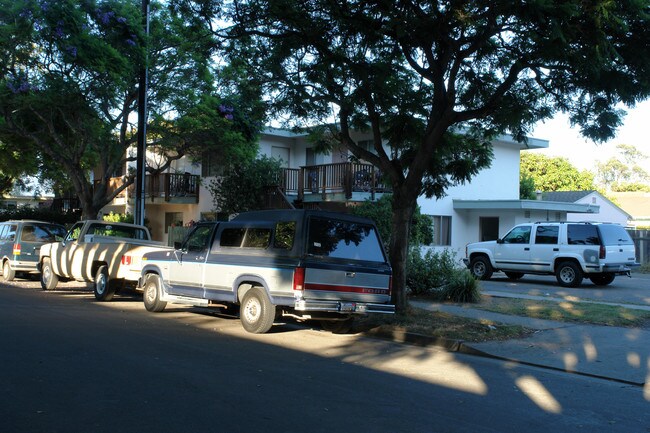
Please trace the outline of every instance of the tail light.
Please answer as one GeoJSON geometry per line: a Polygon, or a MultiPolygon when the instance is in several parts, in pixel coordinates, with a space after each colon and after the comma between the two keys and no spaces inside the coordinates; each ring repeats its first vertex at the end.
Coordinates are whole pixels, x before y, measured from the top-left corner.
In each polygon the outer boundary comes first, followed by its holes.
{"type": "Polygon", "coordinates": [[[13,245],[13,255],[20,255],[21,253],[21,244],[17,243],[13,245]]]}
{"type": "Polygon", "coordinates": [[[606,257],[606,249],[605,245],[600,245],[599,255],[599,259],[605,259],[606,257]]]}
{"type": "Polygon", "coordinates": [[[389,280],[388,290],[388,294],[391,295],[392,293],[392,275],[390,275],[389,280]]]}
{"type": "Polygon", "coordinates": [[[123,255],[121,259],[121,264],[124,265],[128,266],[131,265],[132,261],[132,257],[129,255],[123,255]]]}
{"type": "Polygon", "coordinates": [[[305,267],[298,267],[294,269],[293,286],[293,290],[300,291],[304,290],[305,271],[305,267]]]}

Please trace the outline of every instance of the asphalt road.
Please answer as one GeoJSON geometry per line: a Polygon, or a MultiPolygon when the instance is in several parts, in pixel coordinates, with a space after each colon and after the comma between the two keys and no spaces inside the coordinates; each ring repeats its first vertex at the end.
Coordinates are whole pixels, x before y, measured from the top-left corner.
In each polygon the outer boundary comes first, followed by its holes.
{"type": "Polygon", "coordinates": [[[491,280],[481,281],[482,290],[493,291],[499,291],[516,294],[521,294],[578,300],[590,300],[616,303],[646,305],[650,307],[650,274],[633,273],[631,277],[619,276],[608,286],[596,286],[587,279],[577,288],[568,288],[560,287],[554,276],[547,276],[525,275],[522,279],[514,281],[507,279],[503,273],[495,273],[491,280]]]}
{"type": "Polygon", "coordinates": [[[145,311],[140,299],[124,297],[112,303],[96,303],[89,288],[65,284],[53,292],[41,292],[37,282],[0,284],[0,433],[182,432],[391,432],[646,432],[650,430],[650,396],[639,387],[465,355],[448,353],[440,349],[405,345],[353,335],[334,335],[309,326],[292,323],[276,325],[268,335],[248,335],[236,319],[221,317],[205,310],[177,307],[156,315],[145,311]]]}

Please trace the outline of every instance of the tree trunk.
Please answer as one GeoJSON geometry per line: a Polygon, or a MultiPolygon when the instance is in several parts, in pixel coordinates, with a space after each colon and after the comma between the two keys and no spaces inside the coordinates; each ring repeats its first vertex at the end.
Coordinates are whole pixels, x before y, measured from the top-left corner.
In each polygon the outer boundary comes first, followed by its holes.
{"type": "Polygon", "coordinates": [[[392,286],[392,296],[397,312],[405,312],[407,307],[406,290],[406,267],[408,252],[409,235],[412,218],[416,203],[417,197],[411,198],[408,193],[404,194],[400,189],[394,189],[393,194],[392,209],[393,213],[392,218],[392,230],[389,248],[389,257],[393,271],[392,286]]]}

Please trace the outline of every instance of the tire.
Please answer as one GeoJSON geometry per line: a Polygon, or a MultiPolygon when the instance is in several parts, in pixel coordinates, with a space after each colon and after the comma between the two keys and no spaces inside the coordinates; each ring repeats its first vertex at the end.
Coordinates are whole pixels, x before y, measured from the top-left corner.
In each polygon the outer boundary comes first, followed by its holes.
{"type": "Polygon", "coordinates": [[[5,260],[3,264],[2,270],[3,272],[3,277],[4,281],[13,281],[15,277],[15,272],[11,267],[10,262],[9,260],[5,260]]]}
{"type": "Polygon", "coordinates": [[[504,272],[508,279],[513,280],[517,280],[521,279],[524,275],[524,273],[518,272],[504,272]]]}
{"type": "Polygon", "coordinates": [[[600,286],[604,286],[608,285],[613,282],[615,278],[615,274],[613,273],[602,273],[604,274],[599,274],[590,276],[589,278],[592,282],[595,285],[600,286]]]}
{"type": "Polygon", "coordinates": [[[259,334],[268,332],[273,324],[275,317],[276,310],[263,289],[259,287],[254,287],[247,291],[242,300],[240,311],[240,320],[244,329],[248,332],[259,334]]]}
{"type": "Polygon", "coordinates": [[[59,277],[53,271],[51,262],[50,258],[44,258],[41,267],[41,286],[43,290],[51,290],[55,289],[59,281],[59,277]]]}
{"type": "Polygon", "coordinates": [[[470,263],[470,271],[473,276],[478,279],[483,280],[489,280],[493,273],[493,269],[488,258],[482,255],[473,258],[470,263]]]}
{"type": "Polygon", "coordinates": [[[582,271],[579,265],[572,261],[566,261],[560,263],[556,270],[556,277],[559,284],[564,287],[578,287],[582,282],[584,276],[582,271]]]}
{"type": "Polygon", "coordinates": [[[165,309],[167,302],[161,300],[162,284],[159,276],[155,274],[150,274],[146,276],[143,292],[143,301],[146,310],[152,312],[161,312],[165,309]]]}
{"type": "Polygon", "coordinates": [[[110,301],[113,299],[115,292],[115,285],[110,280],[108,274],[107,265],[102,265],[104,266],[100,266],[95,275],[93,287],[94,295],[97,301],[110,301]]]}
{"type": "Polygon", "coordinates": [[[348,333],[351,329],[353,324],[354,318],[351,317],[344,320],[321,320],[320,323],[323,330],[331,332],[335,334],[344,334],[348,333]]]}

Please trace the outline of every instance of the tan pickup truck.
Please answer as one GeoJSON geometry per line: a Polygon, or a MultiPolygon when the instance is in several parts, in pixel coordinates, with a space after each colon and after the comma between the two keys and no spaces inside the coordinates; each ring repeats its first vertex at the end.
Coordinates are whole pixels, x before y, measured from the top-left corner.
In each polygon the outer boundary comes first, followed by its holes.
{"type": "Polygon", "coordinates": [[[63,241],[43,245],[40,250],[39,267],[41,274],[41,287],[45,290],[51,290],[55,288],[59,281],[68,281],[72,280],[93,283],[94,294],[97,300],[108,301],[112,299],[117,289],[125,284],[125,279],[118,276],[121,259],[123,255],[128,251],[137,246],[162,246],[162,244],[152,241],[148,229],[143,226],[125,223],[117,223],[95,220],[87,220],[76,223],[68,232],[63,241]]]}

